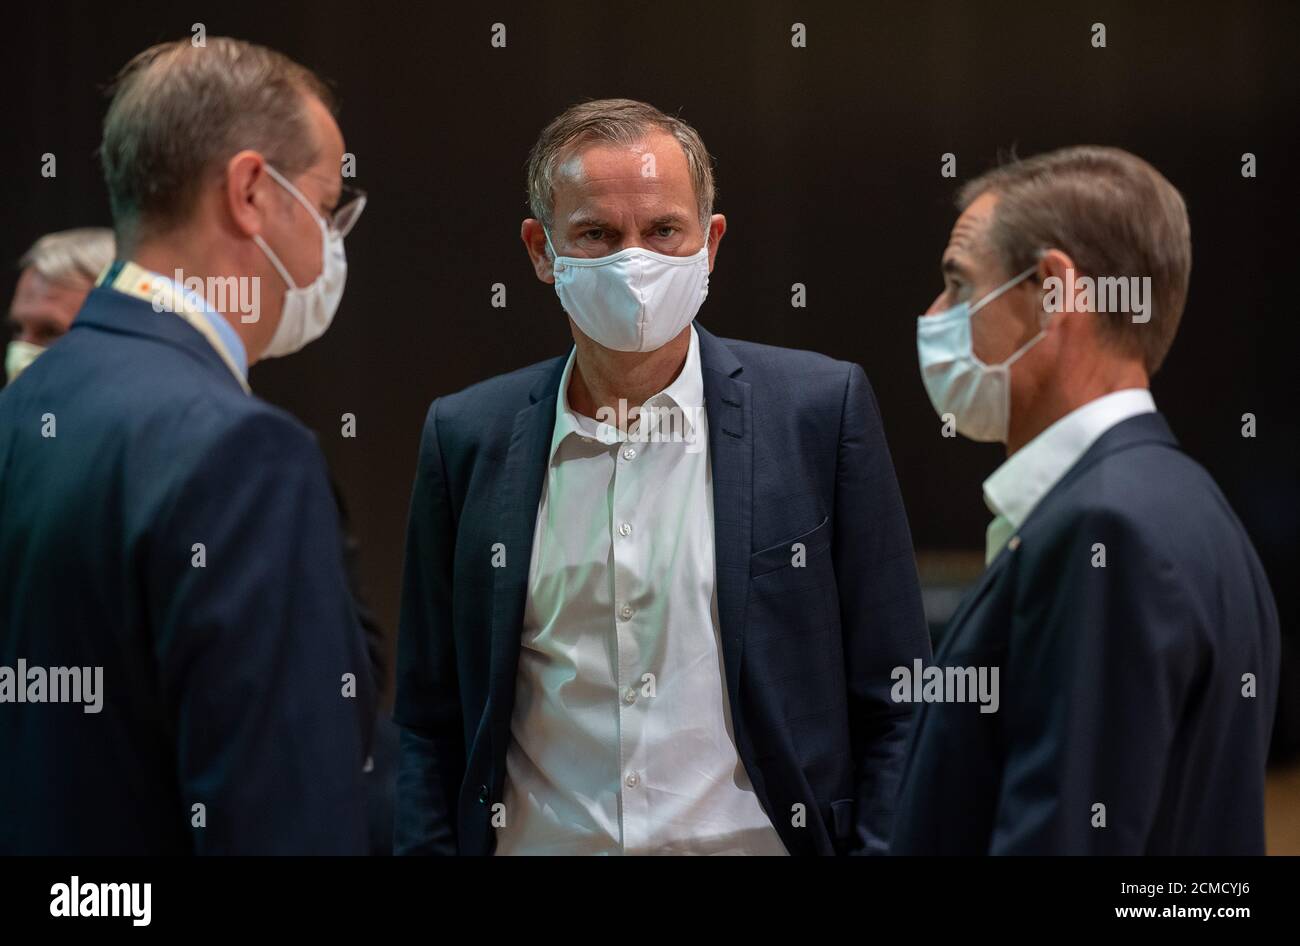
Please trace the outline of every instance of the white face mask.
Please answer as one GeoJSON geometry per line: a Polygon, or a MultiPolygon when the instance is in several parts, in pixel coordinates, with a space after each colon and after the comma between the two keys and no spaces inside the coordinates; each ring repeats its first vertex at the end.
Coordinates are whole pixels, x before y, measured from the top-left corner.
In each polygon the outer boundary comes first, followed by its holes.
{"type": "Polygon", "coordinates": [[[342,234],[330,228],[296,187],[268,164],[267,173],[295,197],[309,212],[320,226],[323,258],[321,272],[312,283],[304,287],[297,287],[287,270],[259,234],[253,238],[285,281],[286,289],[280,322],[263,356],[269,358],[292,354],[324,334],[330,325],[344,291],[347,267],[342,234]]]}
{"type": "Polygon", "coordinates": [[[972,440],[984,442],[1005,442],[1008,434],[1010,410],[1010,366],[1045,335],[1045,327],[1001,364],[987,366],[975,356],[972,346],[971,316],[1037,270],[1036,264],[992,291],[973,305],[965,301],[941,313],[919,317],[917,323],[918,354],[922,378],[933,406],[940,416],[951,413],[955,419],[957,431],[972,440]]]}
{"type": "Polygon", "coordinates": [[[8,345],[5,358],[5,367],[7,382],[11,383],[41,354],[45,351],[44,347],[29,342],[18,340],[13,340],[8,345]]]}
{"type": "Polygon", "coordinates": [[[584,334],[602,346],[615,350],[644,352],[656,350],[680,334],[695,317],[708,292],[708,241],[697,253],[682,258],[633,247],[599,258],[558,257],[546,232],[547,244],[552,253],[555,288],[563,307],[584,334]]]}

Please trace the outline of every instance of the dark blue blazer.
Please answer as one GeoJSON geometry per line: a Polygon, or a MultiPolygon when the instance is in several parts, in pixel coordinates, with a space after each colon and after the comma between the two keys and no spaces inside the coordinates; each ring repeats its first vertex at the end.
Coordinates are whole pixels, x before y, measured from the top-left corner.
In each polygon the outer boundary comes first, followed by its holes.
{"type": "MultiPolygon", "coordinates": [[[[739,753],[759,800],[791,853],[882,852],[886,847],[911,708],[889,701],[891,668],[930,655],[910,536],[874,396],[861,367],[815,354],[716,338],[698,326],[713,477],[717,589],[726,684],[739,753]],[[792,566],[792,544],[806,545],[806,567],[792,566]],[[792,826],[798,810],[806,812],[806,826],[792,826]]],[[[398,853],[487,854],[494,848],[490,806],[502,797],[533,536],[565,356],[489,380],[433,402],[426,420],[411,508],[399,638],[395,719],[403,727],[395,838],[398,853]],[[492,568],[493,545],[507,549],[506,567],[492,568]]]]}
{"type": "Polygon", "coordinates": [[[372,688],[364,644],[347,587],[336,510],[320,451],[310,433],[291,416],[247,394],[205,339],[179,316],[155,313],[149,303],[108,289],[93,289],[69,333],[0,394],[0,666],[103,667],[103,711],[87,715],[79,704],[0,704],[0,853],[116,854],[350,852],[366,851],[363,741],[370,731],[372,688]],[[355,674],[357,696],[344,697],[343,674],[355,674]],[[205,567],[195,567],[196,544],[204,545],[205,567]]]}
{"type": "Polygon", "coordinates": [[[1277,695],[1279,628],[1270,587],[1244,529],[1207,473],[1180,450],[1162,415],[1151,413],[1125,420],[1102,435],[1034,510],[953,616],[934,660],[941,667],[999,667],[1000,707],[987,715],[972,703],[923,703],[900,794],[893,851],[907,854],[1258,854],[1264,851],[1263,802],[1265,763],[1277,695]]]}

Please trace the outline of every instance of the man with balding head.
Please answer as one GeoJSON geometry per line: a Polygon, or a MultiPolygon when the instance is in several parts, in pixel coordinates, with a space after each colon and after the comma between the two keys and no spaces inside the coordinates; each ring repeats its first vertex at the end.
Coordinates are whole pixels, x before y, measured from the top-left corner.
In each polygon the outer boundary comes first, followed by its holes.
{"type": "Polygon", "coordinates": [[[55,341],[67,332],[96,279],[114,258],[114,243],[112,231],[106,228],[79,228],[45,235],[36,241],[19,261],[20,275],[9,311],[9,318],[12,334],[5,356],[5,380],[10,383],[55,341]]]}
{"type": "Polygon", "coordinates": [[[365,853],[367,832],[362,775],[372,715],[372,676],[346,576],[338,516],[320,450],[307,428],[251,394],[246,376],[249,364],[296,351],[326,331],[341,297],[346,269],[342,240],[364,204],[348,196],[339,175],[344,146],[328,89],[315,75],[277,52],[237,40],[210,37],[204,47],[183,40],[153,47],[133,59],[119,76],[106,118],[101,148],[118,250],[65,337],[0,394],[0,756],[0,852],[66,854],[365,853]],[[39,681],[66,678],[84,681],[79,705],[53,701],[39,681]]]}
{"type": "Polygon", "coordinates": [[[959,196],[960,213],[942,260],[945,288],[917,324],[920,369],[931,401],[945,423],[970,439],[1005,443],[1008,459],[983,484],[984,499],[993,517],[987,531],[985,574],[954,614],[926,677],[937,698],[924,700],[900,793],[894,852],[910,854],[1263,854],[1263,773],[1277,696],[1279,627],[1270,587],[1245,530],[1206,471],[1182,452],[1148,388],[1171,347],[1185,306],[1191,262],[1190,228],[1182,196],[1150,163],[1116,148],[1075,147],[1008,164],[966,184],[959,196]],[[980,706],[957,698],[961,681],[992,678],[992,699],[980,706]]]}
{"type": "Polygon", "coordinates": [[[713,210],[712,160],[693,127],[642,102],[602,99],[571,107],[544,129],[529,160],[530,215],[520,232],[535,277],[554,286],[575,343],[567,354],[436,400],[428,412],[411,509],[398,658],[396,720],[403,726],[396,839],[398,852],[453,854],[859,854],[885,851],[910,709],[888,700],[891,668],[929,654],[908,528],[874,397],[861,367],[818,355],[714,337],[696,321],[728,222],[713,210]]]}

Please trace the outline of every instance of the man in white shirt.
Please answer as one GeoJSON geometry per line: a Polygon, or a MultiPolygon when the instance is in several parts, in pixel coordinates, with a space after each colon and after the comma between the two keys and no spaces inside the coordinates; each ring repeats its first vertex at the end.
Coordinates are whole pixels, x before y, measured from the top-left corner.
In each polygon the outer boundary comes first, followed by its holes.
{"type": "Polygon", "coordinates": [[[961,211],[942,261],[946,288],[917,324],[920,372],[943,422],[972,439],[1006,443],[1008,458],[984,483],[984,499],[992,515],[986,542],[987,571],[953,616],[935,655],[946,678],[973,671],[1000,689],[985,707],[949,698],[925,702],[905,769],[893,850],[900,853],[991,853],[1218,854],[1263,853],[1263,771],[1277,696],[1279,629],[1268,582],[1244,529],[1206,472],[1181,451],[1147,388],[1173,341],[1186,297],[1191,257],[1189,225],[1182,197],[1151,165],[1119,149],[1079,146],[1012,163],[967,184],[958,198],[961,211]]]}
{"type": "Polygon", "coordinates": [[[529,163],[532,211],[520,232],[539,280],[554,284],[575,341],[571,353],[434,401],[426,422],[411,512],[399,647],[395,719],[403,726],[395,848],[399,853],[604,854],[825,854],[885,852],[911,709],[888,700],[891,668],[930,655],[908,529],[875,402],[861,368],[819,355],[715,338],[695,321],[727,221],[713,210],[711,159],[693,128],[641,102],[606,99],[572,107],[544,129],[529,163]]]}

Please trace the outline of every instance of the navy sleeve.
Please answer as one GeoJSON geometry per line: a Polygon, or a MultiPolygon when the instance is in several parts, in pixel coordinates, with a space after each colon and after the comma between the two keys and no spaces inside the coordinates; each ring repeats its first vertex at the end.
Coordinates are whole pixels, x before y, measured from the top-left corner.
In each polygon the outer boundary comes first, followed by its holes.
{"type": "Polygon", "coordinates": [[[851,854],[887,854],[897,792],[912,720],[912,705],[896,703],[890,697],[893,669],[931,656],[910,532],[874,394],[861,367],[852,364],[845,391],[836,478],[833,558],[838,589],[849,695],[850,734],[856,774],[856,811],[851,854]]]}
{"type": "Polygon", "coordinates": [[[437,400],[432,402],[425,425],[410,509],[402,593],[396,679],[395,721],[402,727],[397,786],[394,838],[395,854],[457,854],[457,806],[466,763],[451,610],[455,532],[447,493],[437,426],[437,400]]]}
{"type": "Polygon", "coordinates": [[[364,643],[347,586],[337,514],[320,451],[308,432],[286,417],[267,412],[250,414],[216,435],[187,473],[149,543],[148,596],[160,687],[168,710],[184,811],[197,854],[365,854],[367,830],[362,768],[373,717],[373,690],[364,643]]]}

